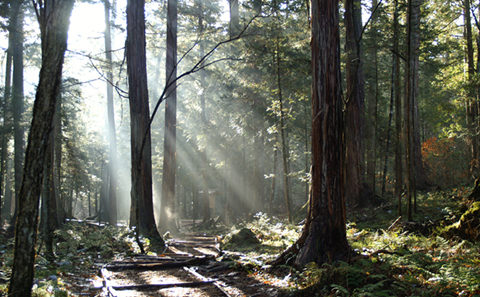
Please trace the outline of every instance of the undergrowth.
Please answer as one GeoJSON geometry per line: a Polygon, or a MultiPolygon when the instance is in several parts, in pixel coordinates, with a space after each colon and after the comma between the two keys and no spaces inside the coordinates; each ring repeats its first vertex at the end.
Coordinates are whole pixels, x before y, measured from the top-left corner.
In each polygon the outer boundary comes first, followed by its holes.
{"type": "MultiPolygon", "coordinates": [[[[139,252],[139,248],[135,241],[133,232],[126,228],[115,228],[108,226],[102,226],[90,225],[76,222],[72,222],[63,225],[61,229],[55,231],[54,237],[55,249],[55,262],[48,262],[45,257],[42,238],[39,236],[35,264],[35,275],[32,296],[39,297],[54,296],[58,297],[69,296],[76,296],[90,291],[93,281],[98,278],[98,265],[139,252]]],[[[6,296],[7,292],[8,279],[10,275],[13,262],[13,239],[0,238],[0,260],[3,264],[0,273],[4,282],[0,287],[0,296],[6,296]]],[[[148,250],[149,244],[148,239],[141,239],[148,250]]]]}
{"type": "Polygon", "coordinates": [[[234,251],[244,253],[246,257],[238,259],[252,271],[251,275],[267,283],[283,287],[285,295],[298,296],[480,296],[480,243],[442,236],[442,230],[459,220],[465,210],[463,198],[469,192],[464,188],[449,191],[420,194],[418,198],[418,212],[413,216],[419,227],[423,225],[430,227],[420,232],[407,232],[403,227],[395,228],[391,231],[385,231],[397,218],[395,204],[383,205],[375,209],[365,210],[353,217],[359,219],[359,223],[352,221],[347,226],[347,237],[352,248],[357,253],[349,263],[342,262],[332,265],[326,264],[319,266],[314,263],[308,264],[303,270],[299,271],[292,267],[284,266],[276,269],[277,273],[273,275],[262,268],[266,261],[273,258],[286,247],[292,244],[299,235],[301,230],[299,226],[293,226],[261,214],[248,224],[234,227],[232,233],[245,226],[254,232],[261,244],[247,247],[229,246],[234,251]]]}

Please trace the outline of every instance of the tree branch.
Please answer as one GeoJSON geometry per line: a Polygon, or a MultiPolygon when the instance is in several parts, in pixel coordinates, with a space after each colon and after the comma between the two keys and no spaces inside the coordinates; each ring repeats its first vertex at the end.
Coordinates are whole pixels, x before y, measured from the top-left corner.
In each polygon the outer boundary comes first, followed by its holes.
{"type": "MultiPolygon", "coordinates": [[[[239,33],[235,36],[223,41],[219,42],[202,57],[198,60],[196,64],[187,71],[178,76],[174,80],[170,81],[173,71],[170,74],[166,84],[155,106],[144,134],[140,150],[141,154],[141,158],[143,158],[143,152],[146,141],[147,136],[151,128],[152,123],[161,103],[164,101],[167,90],[169,90],[172,85],[182,78],[197,72],[203,69],[212,64],[229,59],[227,58],[219,59],[206,64],[204,63],[208,58],[212,56],[217,49],[223,45],[237,40],[243,37],[244,34],[249,27],[253,22],[260,15],[254,15],[239,33]]],[[[174,69],[178,67],[179,64],[182,60],[199,42],[195,42],[195,43],[179,60],[174,67],[174,69]]]]}
{"type": "Polygon", "coordinates": [[[357,42],[360,42],[362,39],[364,33],[366,29],[373,17],[377,10],[381,4],[383,0],[380,0],[377,4],[372,12],[369,17],[367,21],[363,27],[361,33],[357,42]]]}

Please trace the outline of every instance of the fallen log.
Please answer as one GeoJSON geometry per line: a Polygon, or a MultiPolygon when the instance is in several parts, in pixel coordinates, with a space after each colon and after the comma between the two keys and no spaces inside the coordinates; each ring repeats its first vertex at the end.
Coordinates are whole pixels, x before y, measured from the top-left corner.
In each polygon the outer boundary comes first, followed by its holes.
{"type": "Polygon", "coordinates": [[[205,264],[209,261],[213,259],[213,257],[198,257],[187,260],[183,261],[170,262],[162,263],[138,264],[134,263],[129,264],[115,265],[107,265],[105,268],[108,270],[113,271],[134,270],[139,271],[158,270],[162,270],[187,266],[196,266],[205,264]]]}
{"type": "Polygon", "coordinates": [[[120,291],[129,290],[141,291],[156,290],[175,287],[199,287],[212,284],[215,280],[207,280],[207,281],[185,282],[177,283],[155,284],[149,284],[133,285],[111,286],[114,290],[120,291]]]}
{"type": "Polygon", "coordinates": [[[192,268],[184,267],[183,269],[191,274],[198,279],[202,280],[203,281],[212,281],[213,285],[218,289],[227,297],[232,297],[222,286],[220,282],[217,280],[213,280],[206,277],[200,274],[193,269],[192,268]]]}

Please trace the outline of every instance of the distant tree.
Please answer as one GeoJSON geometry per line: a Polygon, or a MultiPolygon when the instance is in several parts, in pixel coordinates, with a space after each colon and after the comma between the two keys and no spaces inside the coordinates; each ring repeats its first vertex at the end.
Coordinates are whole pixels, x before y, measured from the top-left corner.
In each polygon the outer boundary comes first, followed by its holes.
{"type": "Polygon", "coordinates": [[[232,38],[236,36],[240,31],[240,27],[239,8],[239,1],[237,0],[228,0],[229,4],[230,20],[229,25],[229,29],[230,37],[232,38]]]}
{"type": "Polygon", "coordinates": [[[111,5],[109,0],[104,0],[105,28],[104,40],[105,46],[105,56],[107,65],[107,108],[108,130],[109,152],[109,166],[108,171],[109,175],[108,196],[108,201],[109,205],[108,210],[108,219],[110,224],[116,226],[117,222],[117,197],[116,192],[117,180],[117,176],[115,168],[116,164],[117,149],[115,125],[115,119],[113,97],[113,86],[112,53],[111,28],[110,17],[111,5]]]}
{"type": "Polygon", "coordinates": [[[14,26],[10,32],[13,36],[12,40],[13,44],[12,48],[13,64],[12,87],[12,111],[13,119],[14,141],[14,150],[15,194],[15,210],[13,218],[13,223],[18,213],[18,197],[22,181],[24,152],[24,131],[22,123],[22,117],[24,106],[24,78],[23,74],[24,70],[23,59],[23,47],[24,31],[23,33],[24,14],[22,6],[24,0],[12,1],[12,22],[14,26]]]}
{"type": "Polygon", "coordinates": [[[175,220],[177,219],[175,213],[175,182],[177,162],[176,161],[176,140],[177,94],[176,90],[177,68],[177,0],[168,0],[167,7],[167,41],[166,74],[167,95],[165,99],[165,123],[164,146],[163,171],[162,186],[162,200],[160,222],[160,228],[170,229],[175,228],[175,220]]]}
{"type": "Polygon", "coordinates": [[[139,232],[154,239],[159,247],[164,245],[163,239],[160,236],[156,227],[153,211],[152,190],[151,134],[150,135],[149,118],[150,116],[147,83],[145,37],[145,0],[127,0],[127,35],[126,50],[129,93],[131,140],[131,176],[132,180],[130,224],[137,227],[139,232]]]}
{"type": "Polygon", "coordinates": [[[37,234],[39,197],[41,193],[46,154],[49,147],[53,118],[56,106],[56,102],[60,89],[63,63],[67,42],[67,35],[69,24],[69,19],[73,6],[74,0],[55,1],[50,0],[39,2],[33,1],[40,25],[42,49],[42,65],[33,110],[33,117],[28,138],[25,160],[24,173],[21,187],[19,193],[19,205],[18,216],[15,228],[15,244],[13,266],[8,295],[23,297],[31,295],[34,272],[35,246],[37,234]]]}
{"type": "Polygon", "coordinates": [[[369,47],[369,63],[372,69],[373,75],[372,81],[369,88],[367,88],[367,117],[366,142],[367,146],[366,153],[366,180],[374,195],[376,190],[376,173],[377,143],[378,109],[378,103],[380,95],[379,80],[379,71],[378,54],[379,48],[377,44],[378,40],[380,39],[378,35],[377,12],[378,0],[372,0],[370,11],[371,15],[370,28],[371,42],[373,45],[369,47]]]}
{"type": "Polygon", "coordinates": [[[1,144],[0,175],[0,197],[2,197],[2,201],[0,203],[3,202],[6,217],[10,217],[11,199],[6,200],[6,195],[4,195],[4,191],[6,192],[7,185],[6,180],[6,170],[8,150],[7,145],[11,130],[10,116],[8,110],[8,104],[10,100],[11,94],[12,65],[12,51],[14,34],[10,33],[15,29],[14,18],[14,12],[10,13],[8,29],[9,33],[8,46],[6,53],[5,74],[5,81],[2,105],[2,114],[3,120],[1,144]],[[6,187],[2,187],[5,183],[6,187]]]}
{"type": "Polygon", "coordinates": [[[466,120],[469,131],[469,136],[471,160],[470,159],[471,172],[475,179],[478,176],[479,165],[478,138],[476,130],[478,127],[477,119],[478,113],[478,102],[476,102],[475,94],[473,84],[474,84],[475,68],[473,42],[472,32],[471,9],[471,5],[470,0],[463,0],[463,7],[464,31],[464,36],[467,47],[466,50],[467,74],[468,85],[469,83],[467,94],[467,109],[466,120]]]}
{"type": "Polygon", "coordinates": [[[364,88],[364,77],[363,70],[362,53],[360,41],[362,29],[361,8],[361,0],[345,0],[345,19],[346,41],[345,50],[347,55],[346,60],[346,85],[347,89],[346,94],[345,123],[346,127],[345,132],[345,191],[346,201],[352,206],[365,206],[366,202],[365,199],[369,198],[366,192],[366,186],[364,186],[364,150],[363,141],[364,119],[363,119],[365,95],[364,88]]]}
{"type": "Polygon", "coordinates": [[[424,165],[416,163],[415,150],[415,136],[417,108],[418,82],[419,52],[419,46],[420,40],[419,36],[420,8],[423,0],[409,0],[407,14],[407,62],[405,76],[406,83],[405,104],[405,135],[406,141],[405,145],[406,149],[406,171],[407,193],[407,214],[408,220],[412,220],[412,212],[416,207],[416,194],[417,178],[421,178],[417,175],[416,167],[424,165]]]}
{"type": "Polygon", "coordinates": [[[395,106],[395,195],[398,201],[398,216],[402,215],[402,206],[401,202],[402,194],[403,176],[402,153],[402,106],[400,85],[401,81],[400,72],[399,40],[399,7],[398,0],[394,0],[393,30],[393,51],[392,55],[394,60],[393,73],[394,78],[395,106]]]}

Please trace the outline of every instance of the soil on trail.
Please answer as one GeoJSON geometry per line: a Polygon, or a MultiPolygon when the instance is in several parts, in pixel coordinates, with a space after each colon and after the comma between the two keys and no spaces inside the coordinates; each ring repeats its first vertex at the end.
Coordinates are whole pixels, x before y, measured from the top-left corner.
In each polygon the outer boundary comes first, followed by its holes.
{"type": "Polygon", "coordinates": [[[100,277],[94,285],[98,289],[96,293],[90,296],[109,296],[113,297],[128,296],[193,296],[197,297],[210,296],[277,296],[279,288],[267,284],[256,279],[247,272],[234,267],[231,262],[223,262],[218,259],[222,254],[217,237],[194,234],[188,234],[181,237],[167,240],[167,248],[164,253],[157,256],[137,255],[104,264],[99,273],[100,277]]]}

